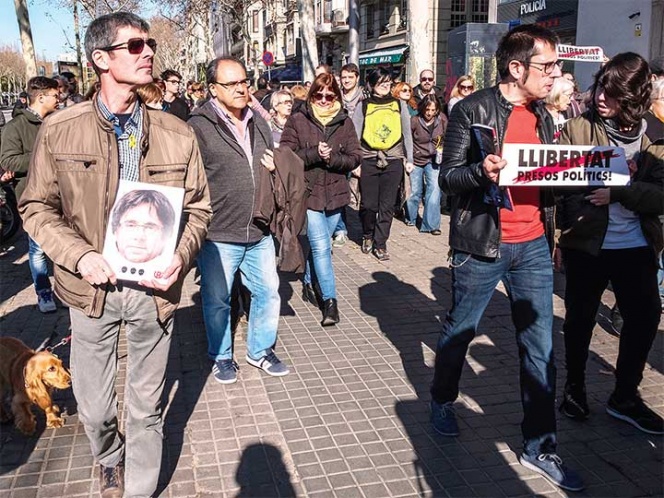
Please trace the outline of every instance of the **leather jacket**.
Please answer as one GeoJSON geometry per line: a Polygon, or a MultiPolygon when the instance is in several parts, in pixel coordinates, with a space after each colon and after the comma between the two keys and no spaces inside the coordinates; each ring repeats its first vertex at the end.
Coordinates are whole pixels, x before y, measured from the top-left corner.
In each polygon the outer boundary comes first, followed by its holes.
{"type": "MultiPolygon", "coordinates": [[[[450,117],[445,137],[442,166],[439,178],[441,189],[448,195],[453,196],[449,244],[452,249],[488,258],[498,258],[501,239],[501,231],[498,207],[484,203],[484,194],[491,182],[485,175],[482,165],[483,158],[478,148],[471,145],[470,124],[481,124],[492,127],[497,131],[498,151],[502,148],[507,122],[514,106],[504,98],[497,85],[477,92],[462,100],[455,105],[450,117]]],[[[554,196],[550,189],[540,188],[540,205],[544,218],[545,232],[551,251],[554,244],[554,196]]],[[[538,118],[537,131],[542,143],[552,143],[554,129],[552,119],[540,100],[528,104],[538,118]]]]}

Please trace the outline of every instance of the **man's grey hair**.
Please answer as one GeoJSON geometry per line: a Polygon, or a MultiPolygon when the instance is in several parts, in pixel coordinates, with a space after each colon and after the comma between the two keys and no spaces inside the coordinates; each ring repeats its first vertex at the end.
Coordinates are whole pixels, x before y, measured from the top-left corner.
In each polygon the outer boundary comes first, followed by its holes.
{"type": "Polygon", "coordinates": [[[111,46],[116,39],[118,32],[121,28],[128,27],[134,28],[146,33],[148,33],[150,28],[147,22],[133,13],[121,11],[101,16],[92,21],[87,30],[85,36],[84,43],[87,60],[91,62],[96,72],[99,72],[92,58],[92,53],[96,50],[105,47],[111,46]]]}

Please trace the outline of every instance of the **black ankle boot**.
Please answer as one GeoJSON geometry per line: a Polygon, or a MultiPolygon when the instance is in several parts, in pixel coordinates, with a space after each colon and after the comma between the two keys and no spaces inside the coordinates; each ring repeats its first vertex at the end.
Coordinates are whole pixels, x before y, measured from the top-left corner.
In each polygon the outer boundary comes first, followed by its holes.
{"type": "Polygon", "coordinates": [[[321,305],[322,299],[312,284],[303,284],[303,288],[302,295],[303,300],[310,303],[320,309],[321,309],[321,305]]]}
{"type": "Polygon", "coordinates": [[[326,299],[323,304],[323,317],[321,323],[322,326],[329,326],[337,324],[340,321],[339,316],[338,308],[336,299],[326,299]]]}

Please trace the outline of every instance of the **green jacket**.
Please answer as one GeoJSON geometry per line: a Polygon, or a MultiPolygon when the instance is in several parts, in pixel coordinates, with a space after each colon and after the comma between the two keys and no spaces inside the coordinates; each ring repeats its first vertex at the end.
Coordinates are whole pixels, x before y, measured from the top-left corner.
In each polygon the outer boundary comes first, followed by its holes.
{"type": "MultiPolygon", "coordinates": [[[[657,254],[664,248],[664,238],[662,232],[662,225],[658,217],[664,214],[664,140],[656,140],[653,144],[645,134],[641,140],[641,151],[637,160],[638,168],[629,187],[610,187],[610,201],[620,203],[626,208],[638,214],[644,235],[657,254]]],[[[559,242],[560,247],[580,250],[596,256],[600,251],[609,222],[609,213],[608,206],[593,206],[585,197],[596,187],[560,189],[560,195],[557,200],[558,210],[558,227],[562,230],[559,242]]],[[[602,121],[590,110],[582,115],[567,121],[559,140],[560,145],[610,145],[607,133],[602,121]]]]}
{"type": "Polygon", "coordinates": [[[2,139],[0,145],[0,168],[6,171],[13,171],[18,182],[15,188],[17,199],[19,199],[25,187],[26,178],[35,141],[42,122],[41,118],[27,109],[19,109],[15,117],[2,128],[2,139]]]}

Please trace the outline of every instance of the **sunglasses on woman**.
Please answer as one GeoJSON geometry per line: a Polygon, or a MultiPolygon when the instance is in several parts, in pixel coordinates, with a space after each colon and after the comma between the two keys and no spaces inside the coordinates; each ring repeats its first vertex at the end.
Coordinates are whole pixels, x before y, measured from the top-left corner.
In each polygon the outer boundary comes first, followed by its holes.
{"type": "Polygon", "coordinates": [[[336,95],[335,94],[315,93],[314,95],[314,99],[319,101],[332,102],[336,99],[336,95]]]}
{"type": "Polygon", "coordinates": [[[123,49],[127,49],[129,53],[134,55],[141,54],[146,44],[155,53],[157,48],[157,43],[155,39],[151,38],[146,40],[142,38],[132,38],[125,42],[114,45],[99,48],[99,50],[106,51],[111,51],[123,49]]]}
{"type": "Polygon", "coordinates": [[[474,86],[472,85],[460,85],[460,90],[465,90],[472,91],[474,88],[474,86]]]}

